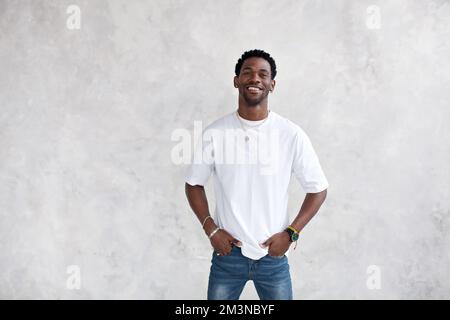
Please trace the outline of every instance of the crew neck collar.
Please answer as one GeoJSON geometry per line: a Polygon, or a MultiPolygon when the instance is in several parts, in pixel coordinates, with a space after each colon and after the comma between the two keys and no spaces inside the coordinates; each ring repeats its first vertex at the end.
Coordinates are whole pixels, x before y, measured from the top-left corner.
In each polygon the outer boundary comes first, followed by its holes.
{"type": "Polygon", "coordinates": [[[256,126],[268,121],[271,116],[272,112],[269,108],[268,112],[269,110],[267,117],[263,119],[259,120],[249,120],[244,118],[240,116],[237,110],[236,109],[235,113],[238,118],[238,120],[242,121],[244,123],[249,126],[256,126]]]}

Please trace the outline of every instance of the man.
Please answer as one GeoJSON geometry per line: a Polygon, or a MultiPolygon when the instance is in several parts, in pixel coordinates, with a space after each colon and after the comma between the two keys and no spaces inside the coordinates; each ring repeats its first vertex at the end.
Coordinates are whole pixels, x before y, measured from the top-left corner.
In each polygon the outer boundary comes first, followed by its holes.
{"type": "Polygon", "coordinates": [[[189,204],[199,220],[214,249],[212,257],[208,288],[207,299],[237,300],[248,280],[253,281],[260,299],[293,299],[288,260],[288,250],[292,243],[297,241],[300,232],[320,208],[325,199],[328,183],[309,138],[300,127],[268,108],[268,95],[275,89],[276,63],[269,54],[261,50],[252,50],[244,53],[238,61],[235,68],[234,86],[239,90],[238,110],[215,121],[205,129],[194,154],[194,160],[187,174],[185,188],[189,204]],[[291,175],[295,175],[306,193],[305,199],[297,216],[291,223],[287,212],[288,198],[288,187],[291,175]],[[204,186],[211,175],[213,175],[216,200],[215,220],[210,214],[204,186]]]}

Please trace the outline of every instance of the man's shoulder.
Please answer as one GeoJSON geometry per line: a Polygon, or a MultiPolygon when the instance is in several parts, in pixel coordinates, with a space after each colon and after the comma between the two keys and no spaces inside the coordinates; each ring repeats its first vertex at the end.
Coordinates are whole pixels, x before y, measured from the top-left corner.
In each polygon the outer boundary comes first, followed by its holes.
{"type": "Polygon", "coordinates": [[[290,119],[279,114],[274,112],[274,117],[276,122],[276,126],[280,129],[285,131],[289,134],[294,136],[298,136],[302,137],[306,135],[305,131],[302,128],[299,124],[290,119]]]}
{"type": "Polygon", "coordinates": [[[218,130],[225,129],[232,127],[232,122],[235,111],[233,111],[222,116],[210,123],[205,127],[205,130],[209,130],[214,129],[218,130]]]}

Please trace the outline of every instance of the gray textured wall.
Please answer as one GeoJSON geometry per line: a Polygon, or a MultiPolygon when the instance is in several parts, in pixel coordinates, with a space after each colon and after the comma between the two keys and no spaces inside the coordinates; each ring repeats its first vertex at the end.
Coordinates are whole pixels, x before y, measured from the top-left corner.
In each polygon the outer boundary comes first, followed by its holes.
{"type": "MultiPolygon", "coordinates": [[[[237,95],[232,85],[234,65],[244,50],[259,48],[270,52],[278,63],[277,89],[270,99],[270,108],[301,125],[311,138],[330,183],[327,201],[304,231],[300,245],[290,256],[295,299],[361,299],[450,298],[450,235],[450,202],[449,187],[450,135],[448,123],[450,116],[450,1],[399,0],[395,1],[162,1],[79,1],[0,1],[0,298],[115,299],[205,299],[211,248],[185,198],[183,177],[186,166],[174,164],[170,155],[176,143],[171,138],[173,131],[182,128],[192,131],[195,119],[207,123],[237,108],[237,95]],[[80,8],[79,30],[77,23],[72,4],[80,8]]],[[[297,181],[291,180],[289,214],[296,215],[304,196],[297,181]]],[[[258,298],[250,281],[241,298],[258,298]]],[[[213,208],[214,204],[212,183],[207,190],[213,208]]]]}

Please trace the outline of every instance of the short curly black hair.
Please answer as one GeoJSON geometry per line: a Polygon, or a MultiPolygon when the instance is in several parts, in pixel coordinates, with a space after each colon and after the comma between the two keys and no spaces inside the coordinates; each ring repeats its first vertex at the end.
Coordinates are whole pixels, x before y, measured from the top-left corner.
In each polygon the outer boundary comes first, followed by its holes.
{"type": "Polygon", "coordinates": [[[241,57],[237,62],[236,66],[235,67],[235,72],[236,76],[239,76],[243,64],[246,59],[254,57],[259,57],[264,59],[270,64],[271,70],[271,79],[273,80],[275,77],[277,73],[276,66],[276,64],[273,58],[266,52],[262,50],[256,49],[252,50],[250,50],[243,53],[241,57]]]}

